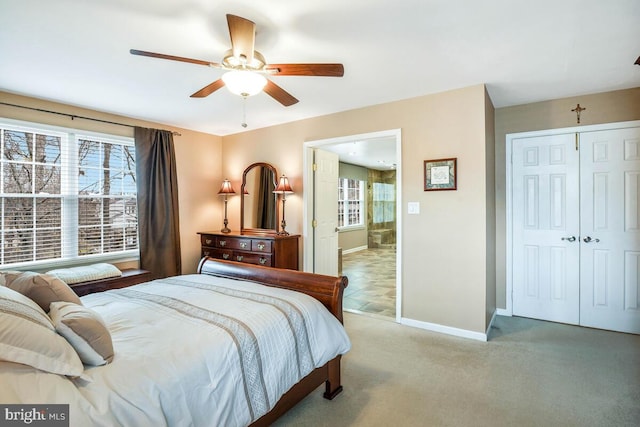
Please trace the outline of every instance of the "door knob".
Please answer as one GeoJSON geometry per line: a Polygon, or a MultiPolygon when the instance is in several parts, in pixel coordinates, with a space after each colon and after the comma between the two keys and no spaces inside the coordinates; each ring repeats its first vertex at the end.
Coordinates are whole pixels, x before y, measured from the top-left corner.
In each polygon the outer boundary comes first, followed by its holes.
{"type": "Polygon", "coordinates": [[[571,236],[569,237],[562,237],[561,240],[566,240],[570,242],[574,242],[576,239],[576,237],[575,236],[571,236]]]}
{"type": "Polygon", "coordinates": [[[587,236],[582,240],[586,243],[594,242],[598,242],[601,240],[597,239],[599,238],[593,239],[589,236],[587,236]]]}

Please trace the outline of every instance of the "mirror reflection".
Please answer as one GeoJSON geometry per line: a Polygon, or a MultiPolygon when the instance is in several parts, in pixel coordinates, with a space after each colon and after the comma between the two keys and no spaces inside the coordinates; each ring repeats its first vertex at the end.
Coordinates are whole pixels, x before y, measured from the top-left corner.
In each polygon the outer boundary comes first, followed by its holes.
{"type": "Polygon", "coordinates": [[[254,163],[246,168],[243,174],[241,190],[242,197],[241,204],[241,231],[254,231],[276,233],[278,221],[277,214],[277,195],[272,192],[276,188],[277,173],[275,167],[267,163],[254,163]]]}

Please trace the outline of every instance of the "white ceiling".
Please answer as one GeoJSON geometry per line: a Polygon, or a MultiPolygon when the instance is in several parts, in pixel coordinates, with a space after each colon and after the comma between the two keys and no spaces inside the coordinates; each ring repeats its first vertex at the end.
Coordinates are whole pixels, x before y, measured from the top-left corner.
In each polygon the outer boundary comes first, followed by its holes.
{"type": "Polygon", "coordinates": [[[368,137],[355,137],[346,142],[344,138],[339,138],[341,141],[334,144],[324,145],[318,148],[338,154],[340,162],[343,162],[366,167],[370,169],[385,170],[395,170],[397,165],[396,144],[396,138],[387,136],[383,137],[375,136],[368,137]]]}
{"type": "Polygon", "coordinates": [[[223,88],[204,99],[193,99],[188,96],[221,76],[222,70],[185,63],[129,55],[129,48],[218,62],[230,45],[225,14],[232,13],[254,21],[257,25],[256,47],[270,63],[339,62],[345,64],[344,78],[310,77],[273,77],[274,81],[301,101],[287,108],[263,93],[246,100],[246,130],[484,83],[496,108],[500,107],[640,86],[640,66],[633,64],[640,54],[640,0],[295,0],[20,0],[0,0],[0,90],[219,135],[243,132],[243,101],[223,88]]]}

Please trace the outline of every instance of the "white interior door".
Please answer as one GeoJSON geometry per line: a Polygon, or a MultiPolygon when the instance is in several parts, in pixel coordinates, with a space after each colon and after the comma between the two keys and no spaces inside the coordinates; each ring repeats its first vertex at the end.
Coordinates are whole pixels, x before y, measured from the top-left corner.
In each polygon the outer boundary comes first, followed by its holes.
{"type": "Polygon", "coordinates": [[[554,135],[514,139],[512,147],[512,156],[513,292],[513,314],[521,316],[572,324],[579,324],[579,247],[579,155],[576,150],[575,133],[554,135]]]}
{"type": "Polygon", "coordinates": [[[581,288],[581,325],[632,333],[640,333],[640,128],[619,129],[580,133],[581,171],[581,288]]]}
{"type": "Polygon", "coordinates": [[[338,154],[314,148],[314,163],[316,167],[314,174],[314,217],[316,225],[314,229],[314,269],[314,273],[338,276],[338,192],[339,158],[338,154]]]}

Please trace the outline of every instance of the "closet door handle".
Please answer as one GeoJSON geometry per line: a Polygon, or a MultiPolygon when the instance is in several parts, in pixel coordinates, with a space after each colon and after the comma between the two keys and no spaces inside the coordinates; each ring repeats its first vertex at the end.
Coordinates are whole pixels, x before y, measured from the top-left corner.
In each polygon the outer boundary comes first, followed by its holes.
{"type": "Polygon", "coordinates": [[[562,237],[561,240],[565,240],[571,242],[572,242],[576,241],[576,237],[575,236],[571,236],[569,237],[562,237]]]}
{"type": "Polygon", "coordinates": [[[586,236],[583,240],[585,243],[596,242],[596,243],[600,241],[598,238],[594,239],[593,240],[590,236],[586,236]]]}

